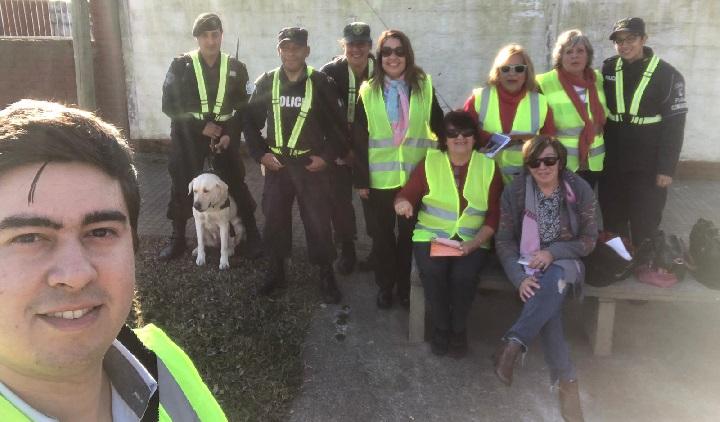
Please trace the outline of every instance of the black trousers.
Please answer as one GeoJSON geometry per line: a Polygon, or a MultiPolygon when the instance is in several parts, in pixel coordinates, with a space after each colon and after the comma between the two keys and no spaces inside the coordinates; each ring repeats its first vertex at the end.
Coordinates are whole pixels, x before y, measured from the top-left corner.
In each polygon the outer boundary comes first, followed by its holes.
{"type": "Polygon", "coordinates": [[[410,274],[412,258],[412,235],[416,220],[397,216],[394,210],[394,199],[400,189],[370,189],[369,204],[373,222],[372,245],[372,252],[376,260],[375,273],[376,282],[381,289],[391,291],[396,286],[398,296],[405,297],[409,295],[410,285],[410,274]],[[395,230],[397,225],[397,236],[395,230]]]}
{"type": "Polygon", "coordinates": [[[292,245],[292,207],[296,196],[298,201],[300,216],[304,226],[309,259],[312,264],[321,265],[330,265],[335,258],[336,254],[332,239],[330,222],[331,208],[330,171],[310,172],[304,168],[307,163],[300,160],[286,160],[283,168],[277,171],[266,170],[262,202],[262,207],[265,218],[264,233],[264,242],[269,256],[275,261],[291,256],[292,245]]]}
{"type": "Polygon", "coordinates": [[[433,325],[435,329],[446,331],[452,330],[455,334],[466,331],[467,317],[476,293],[479,273],[486,259],[488,251],[482,248],[477,249],[467,256],[457,257],[430,257],[430,242],[414,242],[414,254],[424,288],[426,301],[430,304],[433,325]]]}
{"type": "MultiPolygon", "coordinates": [[[[208,137],[194,133],[181,123],[174,122],[171,126],[171,146],[169,155],[168,168],[171,180],[171,187],[170,198],[167,209],[167,218],[178,224],[184,224],[188,218],[192,217],[192,197],[188,191],[188,187],[193,178],[202,173],[204,160],[210,153],[209,145],[210,141],[208,137]]],[[[238,206],[238,213],[245,227],[256,227],[254,212],[256,208],[256,204],[245,182],[245,168],[237,145],[232,141],[228,148],[213,158],[213,167],[220,178],[228,184],[229,192],[238,206]]]]}
{"type": "Polygon", "coordinates": [[[639,246],[643,240],[651,237],[656,233],[661,221],[667,197],[667,188],[661,188],[656,185],[656,174],[654,173],[636,171],[624,172],[613,169],[604,169],[599,181],[599,201],[603,217],[604,226],[606,230],[630,237],[634,246],[639,246]]]}
{"type": "Polygon", "coordinates": [[[355,211],[352,203],[353,187],[352,167],[347,165],[338,165],[333,163],[329,168],[332,173],[331,181],[332,189],[332,213],[331,217],[335,241],[340,243],[345,242],[353,242],[356,237],[356,222],[355,211]]]}

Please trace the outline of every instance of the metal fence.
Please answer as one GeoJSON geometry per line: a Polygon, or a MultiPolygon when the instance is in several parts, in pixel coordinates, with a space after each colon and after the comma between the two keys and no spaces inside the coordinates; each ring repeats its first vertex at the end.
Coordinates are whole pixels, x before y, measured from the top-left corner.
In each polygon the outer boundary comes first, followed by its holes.
{"type": "Polygon", "coordinates": [[[70,0],[0,0],[0,37],[39,37],[68,38],[72,37],[71,26],[71,9],[70,0]]]}

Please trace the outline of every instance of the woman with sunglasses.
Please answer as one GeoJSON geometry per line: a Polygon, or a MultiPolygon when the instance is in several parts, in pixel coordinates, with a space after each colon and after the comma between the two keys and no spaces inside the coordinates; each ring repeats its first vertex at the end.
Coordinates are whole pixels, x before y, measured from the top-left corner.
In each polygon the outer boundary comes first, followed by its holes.
{"type": "Polygon", "coordinates": [[[588,183],[576,174],[566,169],[566,149],[556,138],[540,135],[523,145],[523,158],[526,171],[515,179],[502,193],[500,222],[495,238],[496,251],[508,278],[518,290],[519,296],[524,303],[520,316],[504,336],[494,356],[495,373],[506,386],[512,383],[514,366],[521,353],[525,353],[535,337],[540,335],[552,385],[558,385],[561,414],[566,421],[583,421],[576,375],[564,336],[562,324],[562,306],[567,292],[583,282],[583,265],[580,258],[588,255],[593,250],[598,235],[594,194],[588,183]]]}
{"type": "Polygon", "coordinates": [[[554,124],[557,129],[557,137],[568,151],[567,168],[576,172],[594,187],[602,169],[605,156],[603,133],[607,110],[600,72],[591,68],[593,56],[593,48],[589,40],[580,30],[574,29],[563,32],[559,37],[552,52],[553,70],[537,76],[537,82],[552,111],[554,124]]]}
{"type": "Polygon", "coordinates": [[[430,303],[433,327],[431,345],[431,351],[436,355],[449,355],[456,358],[464,357],[467,351],[466,320],[475,295],[479,272],[486,258],[491,238],[496,231],[499,219],[499,201],[503,186],[501,176],[494,161],[478,151],[479,147],[477,123],[469,113],[459,110],[450,112],[444,117],[444,135],[439,137],[438,150],[428,150],[425,160],[419,163],[404,188],[399,192],[395,201],[395,211],[400,216],[411,218],[417,214],[418,220],[413,233],[413,251],[425,292],[426,300],[430,303]],[[432,244],[438,238],[454,240],[453,247],[457,247],[456,256],[437,256],[432,251],[432,244]]]}
{"type": "Polygon", "coordinates": [[[410,273],[412,254],[411,236],[415,222],[413,218],[399,218],[395,213],[393,204],[396,194],[405,185],[412,171],[429,149],[435,149],[437,142],[436,133],[441,132],[443,113],[436,99],[430,76],[415,64],[412,47],[406,35],[400,31],[391,29],[383,32],[379,37],[376,55],[381,61],[372,78],[361,85],[353,130],[356,158],[354,172],[354,183],[360,197],[369,199],[369,206],[374,228],[372,254],[376,257],[375,276],[378,285],[377,306],[384,309],[392,306],[393,288],[404,307],[409,307],[410,273]]]}
{"type": "Polygon", "coordinates": [[[480,127],[482,140],[485,144],[494,132],[511,136],[512,142],[495,156],[503,176],[503,180],[506,185],[518,174],[522,171],[522,146],[525,141],[538,134],[555,135],[552,116],[544,96],[537,91],[534,69],[531,59],[523,47],[517,44],[511,44],[502,48],[495,58],[486,87],[474,89],[464,108],[475,116],[480,127]]]}

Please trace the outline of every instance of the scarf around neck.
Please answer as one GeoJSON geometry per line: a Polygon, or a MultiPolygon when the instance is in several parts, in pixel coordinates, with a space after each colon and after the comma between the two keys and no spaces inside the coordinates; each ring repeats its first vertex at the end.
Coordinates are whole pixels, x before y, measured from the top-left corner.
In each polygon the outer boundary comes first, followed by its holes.
{"type": "Polygon", "coordinates": [[[581,169],[588,169],[588,158],[590,147],[594,140],[596,134],[602,133],[602,129],[605,123],[606,118],[604,108],[600,102],[596,86],[596,74],[592,69],[586,68],[581,78],[570,74],[561,68],[558,71],[559,80],[563,87],[565,92],[571,100],[576,110],[584,122],[584,127],[579,137],[579,160],[581,169]],[[586,89],[588,93],[587,97],[593,119],[591,119],[586,106],[580,98],[573,86],[578,86],[586,89]]]}
{"type": "Polygon", "coordinates": [[[393,140],[395,145],[400,145],[404,138],[408,128],[409,112],[409,101],[408,97],[409,91],[407,83],[404,79],[391,79],[386,76],[384,82],[384,92],[385,96],[386,110],[393,132],[393,140]]]}

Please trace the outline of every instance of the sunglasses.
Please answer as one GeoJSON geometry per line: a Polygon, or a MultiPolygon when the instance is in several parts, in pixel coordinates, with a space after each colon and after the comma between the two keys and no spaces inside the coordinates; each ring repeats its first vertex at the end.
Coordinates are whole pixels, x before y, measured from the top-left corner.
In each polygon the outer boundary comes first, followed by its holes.
{"type": "Polygon", "coordinates": [[[540,167],[541,163],[544,163],[546,167],[550,167],[555,165],[559,161],[559,157],[554,157],[550,156],[552,157],[547,157],[535,159],[527,162],[526,164],[531,168],[535,169],[540,167]]]}
{"type": "Polygon", "coordinates": [[[406,53],[406,51],[404,47],[403,46],[399,46],[395,48],[387,47],[381,47],[380,52],[382,57],[390,57],[394,52],[397,57],[405,57],[406,53]]]}
{"type": "Polygon", "coordinates": [[[449,138],[457,138],[462,135],[463,137],[468,138],[473,137],[475,132],[471,129],[458,130],[456,129],[449,129],[447,130],[446,131],[446,137],[449,138]]]}
{"type": "Polygon", "coordinates": [[[522,64],[518,64],[516,65],[505,65],[500,67],[500,71],[503,73],[507,73],[511,70],[512,70],[516,73],[523,73],[527,69],[527,65],[522,64]]]}

